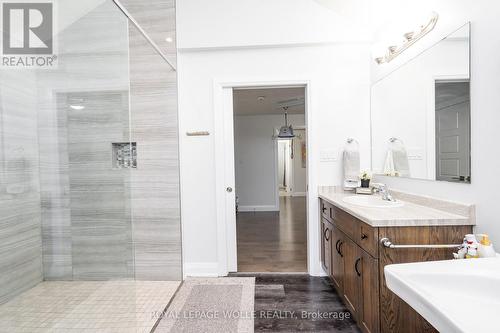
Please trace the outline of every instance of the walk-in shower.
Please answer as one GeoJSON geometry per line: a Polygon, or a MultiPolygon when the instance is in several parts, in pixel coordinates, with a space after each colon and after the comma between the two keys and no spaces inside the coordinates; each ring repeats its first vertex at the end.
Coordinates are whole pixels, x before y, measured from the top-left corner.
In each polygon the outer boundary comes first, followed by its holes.
{"type": "MultiPolygon", "coordinates": [[[[33,331],[63,331],[74,328],[127,331],[149,331],[154,323],[154,313],[163,310],[182,278],[178,154],[177,105],[175,30],[175,10],[173,1],[122,0],[120,4],[111,0],[49,0],[52,15],[42,17],[53,20],[53,40],[41,40],[52,44],[52,66],[6,66],[4,62],[0,68],[0,332],[33,331]]],[[[3,26],[3,46],[13,33],[3,26]]]]}

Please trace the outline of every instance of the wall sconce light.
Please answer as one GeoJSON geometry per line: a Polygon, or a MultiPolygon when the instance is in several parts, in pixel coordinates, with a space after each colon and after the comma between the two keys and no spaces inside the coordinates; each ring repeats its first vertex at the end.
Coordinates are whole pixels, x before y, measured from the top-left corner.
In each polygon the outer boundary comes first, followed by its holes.
{"type": "Polygon", "coordinates": [[[438,13],[433,12],[427,24],[421,26],[417,31],[408,32],[404,34],[405,41],[399,46],[393,45],[388,47],[387,52],[384,56],[377,57],[374,59],[376,63],[380,65],[386,63],[388,63],[398,56],[423,37],[434,29],[439,17],[438,13]]]}

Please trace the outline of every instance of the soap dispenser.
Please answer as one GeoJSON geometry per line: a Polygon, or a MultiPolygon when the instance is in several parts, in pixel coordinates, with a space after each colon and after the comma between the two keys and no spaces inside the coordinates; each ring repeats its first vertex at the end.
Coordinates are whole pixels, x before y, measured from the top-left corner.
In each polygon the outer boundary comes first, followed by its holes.
{"type": "Polygon", "coordinates": [[[496,253],[492,244],[491,243],[487,234],[483,234],[482,236],[481,234],[481,241],[479,242],[477,251],[480,258],[496,257],[496,253]]]}

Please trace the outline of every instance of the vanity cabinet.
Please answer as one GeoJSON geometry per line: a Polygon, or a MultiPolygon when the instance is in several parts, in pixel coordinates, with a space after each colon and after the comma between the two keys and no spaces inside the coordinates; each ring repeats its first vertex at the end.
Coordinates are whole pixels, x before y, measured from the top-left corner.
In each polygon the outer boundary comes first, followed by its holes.
{"type": "Polygon", "coordinates": [[[428,322],[396,295],[386,287],[384,272],[384,266],[389,264],[436,260],[452,259],[452,249],[388,249],[378,243],[381,238],[387,237],[395,244],[460,244],[464,235],[472,232],[472,226],[430,226],[396,227],[372,227],[341,209],[324,200],[320,200],[321,218],[321,258],[323,266],[328,274],[342,299],[363,332],[370,333],[398,333],[437,332],[428,322]]]}
{"type": "MultiPolygon", "coordinates": [[[[341,258],[339,268],[342,273],[339,284],[344,288],[338,291],[343,297],[345,304],[364,332],[379,332],[379,299],[378,295],[379,291],[378,276],[378,260],[373,257],[352,240],[345,235],[339,248],[341,252],[336,256],[341,258]]],[[[335,258],[336,254],[334,253],[331,258],[335,258]]],[[[336,274],[333,270],[332,275],[336,274]]]]}
{"type": "Polygon", "coordinates": [[[378,253],[378,248],[372,243],[377,241],[373,228],[366,225],[362,226],[352,223],[353,217],[323,201],[321,206],[322,214],[321,220],[322,230],[321,258],[323,267],[330,277],[335,287],[343,299],[348,309],[358,322],[365,332],[379,332],[379,306],[378,261],[367,250],[373,253],[378,253]],[[330,256],[326,253],[330,249],[330,256]]]}

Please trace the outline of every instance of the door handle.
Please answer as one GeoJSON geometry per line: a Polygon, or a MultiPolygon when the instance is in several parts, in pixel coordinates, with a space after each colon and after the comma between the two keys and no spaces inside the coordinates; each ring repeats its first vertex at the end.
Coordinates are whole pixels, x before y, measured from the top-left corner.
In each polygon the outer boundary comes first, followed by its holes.
{"type": "Polygon", "coordinates": [[[361,276],[361,274],[358,269],[358,265],[361,260],[361,258],[358,258],[355,263],[354,267],[357,275],[360,276],[361,276]]]}
{"type": "Polygon", "coordinates": [[[230,193],[233,191],[232,187],[227,187],[226,190],[229,194],[230,193]]]}
{"type": "Polygon", "coordinates": [[[326,228],[324,232],[324,237],[326,241],[329,241],[329,238],[327,236],[328,231],[329,233],[329,228],[326,228]]]}

